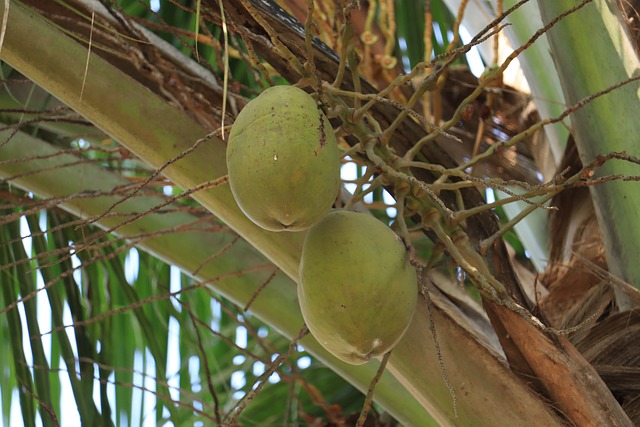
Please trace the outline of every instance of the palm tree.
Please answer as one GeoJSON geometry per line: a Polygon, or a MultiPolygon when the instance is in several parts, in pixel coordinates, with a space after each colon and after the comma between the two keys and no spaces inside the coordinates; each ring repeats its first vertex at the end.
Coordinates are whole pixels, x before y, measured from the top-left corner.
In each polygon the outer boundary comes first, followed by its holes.
{"type": "Polygon", "coordinates": [[[9,424],[12,405],[18,407],[25,425],[56,425],[69,416],[65,396],[72,394],[79,419],[86,425],[138,424],[147,416],[176,425],[343,425],[392,423],[389,416],[406,425],[630,425],[639,421],[638,368],[637,263],[633,262],[637,234],[635,176],[639,99],[633,7],[605,1],[472,2],[312,1],[272,1],[160,2],[150,7],[139,1],[4,1],[0,52],[4,76],[0,164],[3,189],[1,334],[11,344],[0,350],[5,369],[1,381],[4,422],[9,424]],[[248,100],[270,85],[289,83],[315,93],[340,138],[346,162],[355,169],[355,197],[343,192],[337,202],[372,212],[405,239],[420,278],[420,301],[409,330],[387,359],[352,367],[332,356],[305,329],[295,291],[304,233],[270,233],[253,224],[238,208],[226,182],[225,142],[229,126],[248,100]],[[464,67],[464,54],[479,43],[487,69],[478,80],[464,67]],[[532,95],[525,93],[503,73],[517,57],[532,95]],[[552,235],[546,223],[548,203],[560,209],[551,218],[552,235]],[[517,49],[509,57],[494,54],[508,43],[517,49]],[[384,192],[393,195],[396,214],[389,214],[384,192]],[[475,36],[460,43],[460,22],[475,36]]]}

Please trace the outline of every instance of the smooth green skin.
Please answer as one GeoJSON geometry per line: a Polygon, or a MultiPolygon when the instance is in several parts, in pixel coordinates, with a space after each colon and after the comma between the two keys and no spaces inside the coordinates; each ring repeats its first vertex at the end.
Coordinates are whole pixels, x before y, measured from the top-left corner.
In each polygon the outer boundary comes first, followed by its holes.
{"type": "Polygon", "coordinates": [[[242,110],[232,128],[226,153],[231,190],[242,211],[258,226],[271,231],[297,231],[307,229],[326,215],[335,201],[339,188],[340,156],[336,139],[329,121],[311,96],[299,88],[288,86],[276,86],[266,90],[242,110]]]}
{"type": "Polygon", "coordinates": [[[321,221],[309,230],[303,246],[298,293],[302,313],[306,323],[313,335],[325,349],[341,360],[354,365],[364,364],[373,357],[383,355],[395,346],[407,330],[415,311],[418,293],[416,272],[409,262],[405,247],[393,231],[370,215],[348,211],[332,211],[321,221]]]}

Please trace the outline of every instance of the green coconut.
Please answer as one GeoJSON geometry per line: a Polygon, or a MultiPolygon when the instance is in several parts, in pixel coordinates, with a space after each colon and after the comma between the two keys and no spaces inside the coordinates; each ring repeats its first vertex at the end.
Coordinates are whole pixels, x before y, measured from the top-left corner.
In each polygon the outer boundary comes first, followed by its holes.
{"type": "Polygon", "coordinates": [[[226,154],[230,187],[237,203],[246,216],[262,228],[273,231],[296,231],[308,228],[326,215],[335,201],[340,186],[340,155],[336,139],[329,121],[312,97],[301,89],[291,86],[276,86],[266,90],[244,107],[236,119],[229,136],[226,154]]]}
{"type": "Polygon", "coordinates": [[[381,222],[370,215],[341,210],[331,212],[308,232],[303,246],[298,293],[302,314],[312,334],[324,348],[338,358],[350,364],[362,364],[391,350],[403,336],[409,325],[415,312],[418,293],[416,272],[409,262],[405,246],[394,232],[381,222]]]}

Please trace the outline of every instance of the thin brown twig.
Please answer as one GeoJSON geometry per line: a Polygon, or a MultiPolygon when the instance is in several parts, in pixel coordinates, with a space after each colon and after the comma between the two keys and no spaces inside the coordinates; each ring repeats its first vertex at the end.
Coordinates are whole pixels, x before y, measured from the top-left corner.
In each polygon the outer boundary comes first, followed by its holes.
{"type": "MultiPolygon", "coordinates": [[[[42,333],[38,336],[32,336],[31,339],[36,339],[62,331],[71,328],[77,328],[101,321],[106,318],[116,315],[125,313],[142,307],[147,304],[176,297],[181,294],[206,286],[210,281],[218,281],[227,279],[231,277],[236,277],[243,274],[248,274],[255,271],[260,271],[264,269],[263,265],[223,274],[207,281],[200,282],[194,285],[180,289],[176,291],[158,295],[153,295],[144,299],[137,301],[126,306],[104,312],[82,321],[76,321],[69,325],[61,325],[51,329],[50,331],[42,333]]],[[[3,308],[2,313],[5,312],[7,308],[3,308]]]]}
{"type": "Polygon", "coordinates": [[[225,425],[233,425],[238,417],[247,405],[264,386],[267,382],[267,379],[275,372],[282,362],[290,356],[296,348],[299,341],[309,332],[307,326],[304,325],[296,337],[291,342],[288,351],[279,355],[270,365],[268,369],[257,379],[257,384],[247,393],[243,397],[237,405],[229,411],[225,420],[225,425]]]}
{"type": "Polygon", "coordinates": [[[450,120],[447,121],[442,127],[447,129],[458,123],[465,107],[474,100],[499,76],[501,76],[505,69],[509,66],[511,62],[519,56],[522,52],[530,47],[537,40],[564,18],[578,11],[593,0],[583,0],[582,2],[558,15],[543,27],[539,29],[521,46],[516,49],[504,60],[500,66],[495,69],[490,70],[474,91],[459,104],[450,120]]]}
{"type": "Polygon", "coordinates": [[[616,83],[605,89],[601,90],[582,99],[566,109],[558,116],[540,121],[521,132],[515,135],[507,141],[499,141],[489,147],[484,151],[466,163],[455,168],[456,171],[462,171],[495,153],[499,149],[513,146],[519,142],[529,137],[536,131],[547,125],[554,124],[562,121],[571,114],[575,112],[594,100],[632,82],[640,81],[640,76],[634,76],[616,83]]]}
{"type": "MultiPolygon", "coordinates": [[[[29,385],[24,382],[20,376],[15,376],[20,385],[20,387],[27,391],[31,397],[35,399],[40,407],[49,415],[51,421],[54,425],[59,427],[60,423],[54,410],[39,397],[38,393],[29,387],[29,385]]],[[[43,367],[47,372],[51,372],[55,371],[48,366],[43,367]]],[[[18,363],[22,363],[22,361],[18,361],[18,363]]]]}
{"type": "MultiPolygon", "coordinates": [[[[50,172],[61,169],[85,164],[92,164],[90,163],[98,164],[99,162],[113,160],[120,160],[118,157],[113,159],[81,159],[43,168],[32,170],[30,170],[14,175],[8,177],[0,178],[0,183],[10,182],[29,176],[35,175],[46,172],[50,172]]],[[[28,158],[24,158],[18,160],[21,162],[27,162],[32,160],[28,158]]]]}
{"type": "MultiPolygon", "coordinates": [[[[73,193],[68,195],[53,197],[45,199],[41,199],[41,203],[34,203],[35,207],[3,216],[0,220],[0,224],[4,224],[16,220],[23,216],[37,213],[43,210],[58,206],[65,203],[75,200],[111,196],[121,193],[126,192],[131,184],[126,184],[107,191],[99,190],[90,190],[73,193]]],[[[4,208],[17,207],[17,206],[8,204],[0,206],[0,208],[4,208]]],[[[141,195],[136,195],[136,197],[149,197],[148,193],[141,195]]],[[[160,199],[161,195],[157,193],[153,194],[160,199]]]]}
{"type": "Polygon", "coordinates": [[[369,386],[363,407],[356,424],[356,427],[363,427],[366,421],[367,416],[372,404],[374,391],[376,386],[380,379],[386,367],[388,361],[392,351],[388,351],[383,357],[379,367],[376,373],[369,386]]]}
{"type": "Polygon", "coordinates": [[[209,392],[214,402],[214,411],[215,419],[218,425],[222,425],[222,421],[220,413],[220,404],[218,396],[211,380],[212,376],[211,371],[209,367],[208,356],[203,344],[200,330],[196,321],[197,317],[190,308],[188,304],[180,299],[175,298],[182,307],[187,313],[190,319],[195,332],[198,348],[200,352],[200,357],[203,367],[209,392]]]}
{"type": "MultiPolygon", "coordinates": [[[[111,384],[117,387],[121,387],[137,389],[143,392],[151,393],[159,399],[188,409],[193,412],[214,422],[216,420],[205,410],[196,408],[193,404],[186,403],[185,399],[181,400],[174,400],[170,395],[166,395],[155,390],[139,384],[123,382],[106,378],[98,377],[80,372],[71,372],[74,374],[86,378],[88,377],[103,384],[111,384]]],[[[176,390],[190,400],[197,401],[206,406],[206,402],[202,402],[199,398],[186,390],[182,388],[170,385],[166,382],[158,380],[154,377],[149,375],[145,372],[141,372],[136,370],[130,370],[134,373],[146,378],[150,378],[158,385],[176,390]]],[[[89,358],[81,357],[76,361],[94,364],[102,369],[109,369],[113,370],[115,368],[89,358]]],[[[65,372],[69,373],[69,369],[60,368],[56,369],[48,369],[52,372],[65,372]]],[[[127,369],[120,368],[115,369],[130,371],[127,369]]],[[[75,363],[76,359],[68,363],[75,363]]],[[[38,369],[38,367],[33,368],[38,369]]]]}
{"type": "MultiPolygon", "coordinates": [[[[207,232],[231,232],[225,225],[214,223],[207,227],[197,226],[204,222],[208,222],[216,217],[212,216],[195,217],[193,221],[181,224],[176,226],[150,232],[126,236],[115,236],[108,240],[100,243],[91,245],[91,249],[98,249],[116,244],[123,241],[138,245],[144,240],[151,238],[169,234],[177,233],[196,232],[200,233],[207,232]]],[[[41,259],[62,254],[66,256],[56,262],[38,265],[38,267],[28,271],[32,272],[37,269],[47,268],[59,263],[69,258],[69,253],[82,246],[74,244],[40,253],[38,253],[31,257],[14,261],[11,263],[0,266],[0,271],[22,264],[35,262],[39,262],[41,259]]],[[[83,224],[85,220],[78,220],[56,226],[45,231],[40,231],[4,242],[5,245],[11,244],[29,238],[41,236],[72,227],[83,224]]]]}
{"type": "Polygon", "coordinates": [[[94,223],[102,219],[105,215],[109,213],[116,207],[135,195],[150,182],[158,176],[164,169],[180,160],[198,148],[200,144],[210,139],[214,135],[211,133],[197,140],[193,145],[167,161],[156,170],[141,183],[136,186],[131,193],[114,203],[101,214],[94,218],[92,218],[89,224],[94,223]]]}
{"type": "MultiPolygon", "coordinates": [[[[153,213],[166,206],[180,199],[191,195],[196,192],[222,185],[228,181],[228,174],[217,179],[203,183],[197,186],[187,190],[180,194],[169,198],[162,203],[145,211],[141,212],[117,225],[109,228],[98,235],[94,240],[94,241],[113,232],[119,228],[134,222],[140,218],[151,213],[153,213]]],[[[93,243],[90,242],[84,246],[88,247],[93,243]]]]}
{"type": "MultiPolygon", "coordinates": [[[[49,281],[42,287],[34,290],[28,294],[23,296],[18,300],[0,309],[0,315],[16,307],[19,303],[24,302],[35,297],[41,291],[47,290],[61,280],[72,275],[75,271],[80,270],[99,260],[104,261],[117,257],[121,253],[128,250],[137,244],[146,239],[152,238],[164,233],[171,233],[183,226],[181,225],[171,229],[141,234],[135,237],[121,238],[127,242],[106,255],[100,254],[94,256],[87,260],[83,260],[81,264],[65,271],[49,281]]],[[[67,251],[65,256],[55,262],[39,266],[38,269],[46,268],[65,261],[78,252],[78,250],[71,251],[67,251]]],[[[113,241],[103,242],[97,245],[89,245],[93,249],[99,249],[103,247],[107,247],[113,245],[113,241]]],[[[218,277],[202,283],[207,284],[220,279],[218,277]]],[[[256,271],[264,269],[266,267],[255,267],[256,271]]],[[[186,231],[194,231],[190,229],[186,231]]]]}
{"type": "MultiPolygon", "coordinates": [[[[44,160],[66,155],[73,155],[96,152],[108,154],[121,154],[123,149],[119,147],[111,149],[101,148],[91,146],[93,147],[64,149],[56,151],[52,153],[31,156],[24,158],[0,160],[0,165],[14,164],[18,163],[29,162],[36,160],[44,160]]],[[[121,156],[112,158],[86,159],[98,162],[117,160],[122,160],[121,156]]]]}
{"type": "Polygon", "coordinates": [[[416,269],[420,285],[420,292],[424,295],[427,309],[429,316],[429,328],[431,332],[435,350],[441,373],[444,382],[448,390],[452,400],[453,409],[455,418],[458,418],[457,399],[455,391],[449,380],[440,345],[437,335],[436,327],[433,313],[434,305],[432,300],[426,283],[424,266],[417,262],[412,262],[412,263],[416,269]]]}
{"type": "Polygon", "coordinates": [[[244,311],[248,311],[251,306],[255,300],[262,291],[275,278],[277,274],[280,270],[279,268],[275,267],[273,272],[272,273],[267,279],[267,280],[258,287],[244,307],[244,311]]]}
{"type": "Polygon", "coordinates": [[[204,266],[213,261],[221,256],[227,251],[240,239],[240,235],[236,235],[230,242],[226,244],[219,250],[215,253],[204,259],[192,273],[192,276],[197,276],[200,271],[204,266]]]}

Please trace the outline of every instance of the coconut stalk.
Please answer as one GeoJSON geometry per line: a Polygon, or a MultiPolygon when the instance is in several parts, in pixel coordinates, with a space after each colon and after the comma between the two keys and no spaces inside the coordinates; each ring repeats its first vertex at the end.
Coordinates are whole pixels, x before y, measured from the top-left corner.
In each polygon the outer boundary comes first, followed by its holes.
{"type": "MultiPolygon", "coordinates": [[[[10,2],[10,16],[2,52],[3,59],[90,120],[137,155],[156,168],[188,148],[208,131],[184,113],[168,105],[140,84],[86,49],[18,2],[10,2]],[[88,58],[89,67],[86,80],[82,74],[88,58]]],[[[552,411],[519,380],[513,374],[496,355],[483,346],[464,325],[464,317],[454,307],[435,295],[434,319],[441,331],[440,342],[446,362],[450,381],[464,396],[457,399],[459,418],[454,418],[451,396],[443,383],[429,327],[429,319],[425,304],[421,304],[407,335],[394,351],[388,367],[400,383],[378,384],[376,399],[395,416],[411,425],[424,425],[430,418],[426,410],[442,425],[495,425],[494,413],[500,413],[503,422],[513,425],[557,425],[559,421],[552,411]],[[408,398],[401,390],[407,390],[414,398],[408,398]],[[416,409],[415,400],[419,401],[420,407],[416,409]],[[385,402],[384,395],[392,397],[385,402]],[[505,411],[505,406],[514,410],[505,411]]],[[[221,186],[195,194],[196,199],[246,238],[291,277],[297,276],[301,235],[265,232],[251,224],[238,209],[227,187],[221,186]]],[[[185,159],[163,170],[164,174],[182,188],[189,188],[225,174],[224,144],[215,138],[209,143],[203,144],[185,159]]],[[[277,327],[288,337],[294,337],[301,323],[289,322],[278,316],[299,316],[294,286],[276,293],[279,301],[264,302],[265,306],[270,305],[275,317],[262,316],[262,320],[277,327]]],[[[354,367],[342,365],[303,341],[312,354],[362,389],[373,376],[377,363],[370,363],[364,367],[366,374],[355,380],[354,367]]],[[[35,193],[56,187],[52,181],[47,181],[35,193]]],[[[176,264],[190,271],[189,266],[176,260],[176,264]]],[[[73,180],[77,173],[63,179],[73,180]]],[[[21,186],[31,188],[25,181],[21,186]]]]}
{"type": "MultiPolygon", "coordinates": [[[[553,58],[566,100],[569,105],[577,103],[587,97],[637,75],[640,63],[627,32],[618,15],[616,2],[595,0],[590,4],[564,19],[547,34],[553,53],[553,58]]],[[[581,160],[586,165],[600,155],[605,155],[614,152],[624,152],[632,156],[640,156],[640,149],[637,143],[640,130],[640,84],[636,81],[620,89],[593,100],[570,116],[574,136],[581,160]]],[[[611,273],[636,287],[640,287],[640,263],[636,261],[637,243],[640,238],[640,200],[637,182],[614,181],[590,187],[600,228],[602,232],[607,261],[611,273]]],[[[637,165],[622,161],[610,161],[595,171],[595,177],[611,175],[629,176],[640,175],[637,165]]],[[[574,1],[538,1],[542,18],[545,23],[575,5],[574,1]]],[[[627,298],[622,295],[616,295],[621,309],[628,308],[627,298]]]]}

